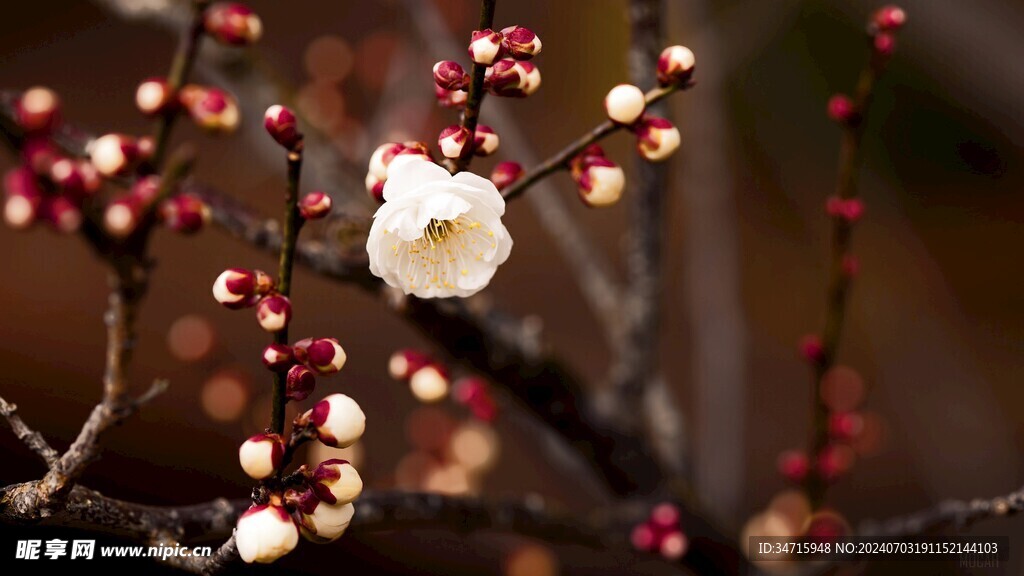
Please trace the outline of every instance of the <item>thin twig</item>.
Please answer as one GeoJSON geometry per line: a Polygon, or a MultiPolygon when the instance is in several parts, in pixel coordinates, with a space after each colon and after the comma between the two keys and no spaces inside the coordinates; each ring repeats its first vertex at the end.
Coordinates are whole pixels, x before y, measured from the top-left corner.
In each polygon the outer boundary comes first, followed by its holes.
{"type": "MultiPolygon", "coordinates": [[[[287,181],[282,242],[280,246],[277,289],[285,298],[290,295],[291,280],[296,254],[297,239],[303,223],[298,207],[298,193],[302,162],[302,148],[300,143],[296,150],[289,151],[287,157],[287,181]]],[[[278,370],[274,375],[271,427],[272,431],[278,434],[283,433],[287,400],[285,374],[278,370]]],[[[274,333],[274,343],[288,345],[288,328],[286,324],[283,328],[274,333]]]]}
{"type": "Polygon", "coordinates": [[[0,413],[7,421],[16,437],[41,458],[51,468],[59,458],[58,452],[54,450],[40,433],[28,427],[17,413],[17,406],[9,403],[0,397],[0,413]]]}
{"type": "Polygon", "coordinates": [[[963,529],[979,521],[991,518],[1014,515],[1024,512],[1024,486],[1014,492],[988,499],[975,498],[969,501],[953,500],[944,501],[933,507],[910,514],[881,521],[866,521],[861,524],[859,533],[865,536],[896,538],[927,533],[949,526],[959,529],[963,529]]]}
{"type": "MultiPolygon", "coordinates": [[[[466,101],[461,120],[461,126],[468,131],[470,143],[463,147],[460,157],[446,161],[446,167],[453,173],[465,170],[469,165],[472,159],[474,146],[472,145],[482,104],[485,97],[484,82],[487,66],[481,64],[473,63],[470,73],[471,78],[466,101]]],[[[482,0],[478,30],[492,29],[496,4],[496,0],[482,0]]]]}
{"type": "MultiPolygon", "coordinates": [[[[525,173],[523,177],[502,191],[503,197],[508,200],[518,197],[538,181],[559,170],[568,168],[569,161],[589,146],[624,127],[614,123],[610,120],[606,120],[576,140],[554,155],[525,173]]],[[[693,83],[682,85],[675,85],[653,88],[645,94],[645,99],[649,107],[655,104],[674,92],[692,87],[693,83]]]]}
{"type": "MultiPolygon", "coordinates": [[[[822,351],[817,361],[813,363],[813,379],[811,385],[811,396],[813,419],[810,456],[814,458],[829,444],[828,426],[829,410],[821,396],[820,384],[824,376],[834,365],[841,337],[851,279],[844,269],[844,261],[851,253],[853,224],[845,218],[835,216],[833,220],[829,276],[826,301],[826,319],[821,337],[822,351]]],[[[857,198],[859,172],[862,162],[862,139],[870,108],[875,82],[884,69],[887,59],[872,49],[870,61],[861,72],[853,98],[855,114],[853,119],[843,125],[843,133],[839,156],[839,165],[836,194],[840,199],[849,200],[857,198]]],[[[808,474],[805,485],[812,506],[816,508],[822,504],[828,485],[819,474],[808,474]]]]}

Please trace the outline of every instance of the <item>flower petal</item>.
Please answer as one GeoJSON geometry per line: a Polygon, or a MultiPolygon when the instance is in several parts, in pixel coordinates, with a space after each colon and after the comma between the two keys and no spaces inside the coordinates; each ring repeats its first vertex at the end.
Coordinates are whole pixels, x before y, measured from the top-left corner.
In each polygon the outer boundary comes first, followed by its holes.
{"type": "Polygon", "coordinates": [[[385,201],[392,201],[406,194],[417,191],[417,189],[430,182],[447,181],[451,179],[451,175],[442,167],[432,162],[414,155],[400,155],[395,158],[387,168],[387,179],[384,186],[383,195],[385,201]]]}
{"type": "Polygon", "coordinates": [[[490,180],[482,177],[473,173],[464,171],[458,173],[451,178],[451,182],[462,185],[459,188],[473,194],[474,198],[488,206],[499,216],[503,215],[505,211],[505,201],[496,187],[490,180]]]}

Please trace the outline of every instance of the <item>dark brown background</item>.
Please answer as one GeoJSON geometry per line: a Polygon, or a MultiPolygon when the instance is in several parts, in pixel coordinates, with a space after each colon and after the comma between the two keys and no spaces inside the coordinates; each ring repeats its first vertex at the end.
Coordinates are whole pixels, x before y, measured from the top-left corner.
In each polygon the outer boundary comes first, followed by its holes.
{"type": "MultiPolygon", "coordinates": [[[[863,192],[869,212],[855,239],[864,274],[854,289],[841,360],[861,371],[871,388],[867,408],[885,418],[889,431],[881,454],[858,463],[851,477],[833,489],[834,504],[853,521],[911,511],[945,497],[991,496],[1020,486],[1022,318],[1019,246],[1024,239],[1022,220],[1024,66],[1019,59],[1024,7],[1011,1],[912,1],[905,3],[911,18],[890,73],[881,84],[866,140],[863,192]]],[[[849,90],[865,56],[858,32],[869,8],[853,1],[716,2],[711,13],[698,18],[690,1],[670,2],[669,39],[686,45],[712,27],[719,35],[722,83],[715,102],[703,101],[701,86],[672,100],[674,117],[683,128],[711,103],[723,107],[732,227],[736,234],[744,351],[729,360],[745,368],[742,413],[708,413],[693,383],[693,271],[685,267],[687,203],[679,186],[672,187],[662,351],[665,371],[685,410],[701,464],[717,440],[700,435],[706,418],[726,419],[739,427],[744,468],[715,471],[739,479],[734,503],[707,503],[734,530],[784,485],[773,470],[777,452],[804,442],[808,376],[792,350],[797,337],[821,324],[827,223],[821,207],[833,184],[838,132],[823,115],[824,103],[833,91],[849,90]]],[[[252,425],[214,423],[199,408],[200,385],[216,369],[231,365],[251,374],[254,397],[267,392],[258,354],[266,340],[247,313],[228,313],[213,302],[208,289],[217,272],[228,266],[273,268],[271,259],[210,230],[192,239],[161,232],[153,247],[160,264],[141,317],[139,346],[131,379],[137,388],[159,376],[171,379],[172,389],[130,423],[106,436],[104,457],[87,474],[87,484],[116,496],[153,502],[182,503],[247,493],[248,482],[236,464],[235,449],[252,425]],[[187,313],[203,314],[217,326],[218,344],[212,359],[190,366],[173,360],[164,342],[171,322],[187,313]]],[[[104,270],[81,241],[40,230],[20,234],[2,228],[1,394],[19,405],[24,418],[60,446],[69,442],[99,394],[104,342],[101,318],[105,296],[104,270]]],[[[149,125],[134,111],[132,94],[139,79],[166,71],[174,37],[151,26],[126,24],[90,3],[46,1],[10,5],[0,25],[0,85],[17,89],[43,83],[62,94],[67,118],[90,130],[144,133],[149,125]]],[[[601,120],[600,98],[608,87],[626,79],[624,5],[621,1],[499,2],[498,22],[531,26],[544,40],[542,91],[511,107],[542,157],[601,120]]],[[[388,354],[397,347],[423,342],[365,293],[300,272],[296,281],[294,334],[334,334],[350,353],[343,375],[325,384],[356,396],[370,417],[364,478],[383,483],[407,447],[402,422],[415,403],[384,371],[388,354]]],[[[253,2],[267,29],[258,51],[296,86],[309,80],[301,64],[307,43],[324,34],[340,35],[357,49],[357,72],[342,83],[347,116],[366,124],[375,110],[374,71],[389,64],[364,41],[372,35],[398,40],[397,60],[415,52],[407,17],[397,2],[253,2]]],[[[506,220],[517,246],[488,291],[509,309],[543,318],[546,337],[576,369],[595,380],[603,376],[605,349],[594,322],[526,202],[515,202],[506,220]]],[[[249,114],[237,135],[215,141],[186,126],[176,136],[200,143],[199,177],[276,214],[283,167],[252,160],[249,137],[262,120],[249,114]]],[[[488,497],[535,492],[583,511],[595,501],[546,464],[535,437],[504,418],[501,464],[485,483],[488,497]]],[[[573,211],[598,244],[618,259],[627,212],[625,206],[591,212],[573,203],[573,211]]],[[[0,483],[31,479],[41,469],[9,434],[0,434],[4,455],[0,483]]],[[[465,0],[445,0],[440,7],[461,38],[471,29],[477,6],[465,0]]],[[[1021,523],[1012,519],[979,526],[977,533],[1020,533],[1021,523]]],[[[412,99],[431,99],[429,62],[411,69],[423,79],[412,99]]],[[[628,166],[630,138],[619,134],[607,148],[628,166]]],[[[675,173],[686,166],[691,152],[712,142],[684,141],[675,173]]],[[[439,112],[418,135],[428,142],[449,117],[439,112]]],[[[284,565],[297,567],[316,552],[307,546],[284,565]]],[[[490,543],[481,558],[497,558],[505,544],[490,543]]],[[[554,176],[562,193],[573,195],[568,177],[554,176]]],[[[456,554],[468,554],[458,539],[447,539],[456,554]]],[[[345,546],[372,557],[360,543],[345,546]]]]}

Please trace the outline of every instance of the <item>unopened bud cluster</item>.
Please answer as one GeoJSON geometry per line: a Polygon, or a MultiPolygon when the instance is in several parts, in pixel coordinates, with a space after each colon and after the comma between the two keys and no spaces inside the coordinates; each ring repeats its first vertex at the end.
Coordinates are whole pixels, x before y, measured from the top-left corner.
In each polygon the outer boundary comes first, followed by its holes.
{"type": "MultiPolygon", "coordinates": [[[[484,88],[496,96],[523,97],[531,95],[541,86],[540,70],[535,65],[528,61],[541,52],[542,46],[540,38],[531,30],[520,26],[511,26],[498,31],[487,29],[473,32],[468,48],[468,55],[473,64],[486,67],[484,88]]],[[[445,60],[435,63],[433,70],[437,101],[444,107],[461,107],[465,105],[467,92],[471,78],[465,68],[456,61],[445,60]]]]}
{"type": "Polygon", "coordinates": [[[256,307],[258,324],[267,332],[276,332],[286,328],[291,318],[291,307],[289,299],[276,291],[276,283],[268,274],[260,270],[251,270],[240,268],[232,268],[221,273],[214,282],[212,292],[217,302],[230,309],[238,309],[256,307]]]}
{"type": "Polygon", "coordinates": [[[678,560],[686,554],[689,546],[689,542],[681,527],[681,515],[679,509],[672,503],[661,503],[654,507],[646,520],[633,528],[630,537],[634,549],[643,552],[659,554],[670,560],[678,560]]]}

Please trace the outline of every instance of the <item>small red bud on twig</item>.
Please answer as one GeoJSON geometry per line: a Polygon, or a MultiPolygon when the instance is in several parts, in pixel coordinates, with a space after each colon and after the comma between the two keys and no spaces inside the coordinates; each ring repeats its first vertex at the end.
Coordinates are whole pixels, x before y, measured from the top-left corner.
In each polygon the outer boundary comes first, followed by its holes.
{"type": "Polygon", "coordinates": [[[135,99],[137,108],[145,115],[152,116],[166,113],[175,108],[178,104],[176,96],[165,78],[156,77],[145,80],[137,87],[135,99]]]}
{"type": "Polygon", "coordinates": [[[190,117],[196,125],[205,130],[215,133],[230,133],[236,129],[240,120],[240,114],[237,102],[233,96],[225,91],[217,88],[194,85],[186,85],[179,93],[179,100],[186,109],[190,117]]]}
{"type": "Polygon", "coordinates": [[[657,64],[657,75],[659,83],[663,86],[686,83],[692,76],[695,68],[695,56],[691,50],[681,45],[676,45],[665,48],[660,55],[657,64]]]}
{"type": "Polygon", "coordinates": [[[503,52],[516,60],[528,60],[540,53],[542,48],[542,43],[538,36],[531,30],[520,26],[511,26],[501,30],[503,52]]]}
{"type": "Polygon", "coordinates": [[[316,382],[315,373],[305,366],[301,365],[293,365],[288,371],[286,378],[286,394],[289,399],[295,401],[301,401],[305,399],[314,391],[316,382]]]}
{"type": "Polygon", "coordinates": [[[651,162],[660,162],[669,158],[678,148],[680,144],[680,134],[677,128],[667,119],[656,117],[648,116],[641,120],[636,129],[638,153],[645,159],[651,162]]]}
{"type": "Polygon", "coordinates": [[[798,450],[787,450],[779,455],[777,463],[780,474],[789,481],[796,483],[800,483],[805,479],[810,467],[809,459],[806,454],[798,450]]]}
{"type": "Polygon", "coordinates": [[[282,464],[285,447],[282,438],[277,434],[257,434],[246,440],[239,449],[239,459],[241,466],[248,476],[256,480],[261,480],[272,476],[282,464]]]}
{"type": "Polygon", "coordinates": [[[496,152],[500,143],[500,139],[498,135],[489,125],[478,124],[476,128],[474,142],[474,154],[478,156],[490,156],[496,152]]]}
{"type": "Polygon", "coordinates": [[[128,174],[135,168],[140,157],[136,138],[122,134],[108,134],[95,139],[87,148],[91,162],[98,172],[104,176],[110,177],[128,174]]]}
{"type": "Polygon", "coordinates": [[[477,64],[488,66],[492,65],[496,59],[500,57],[502,50],[502,35],[490,29],[479,31],[473,31],[468,49],[468,53],[472,61],[477,64]]]}
{"type": "Polygon", "coordinates": [[[258,41],[262,34],[262,24],[260,18],[249,8],[243,4],[231,2],[214,3],[208,7],[204,15],[204,26],[208,34],[222,44],[238,46],[253,44],[258,41]]]}
{"type": "Polygon", "coordinates": [[[436,62],[433,68],[433,75],[436,86],[449,91],[463,90],[469,85],[470,78],[461,65],[456,62],[448,60],[436,62]]]}
{"type": "Polygon", "coordinates": [[[836,94],[829,98],[827,106],[827,113],[829,118],[836,123],[843,125],[852,125],[859,116],[855,105],[850,97],[844,94],[836,94]]]}
{"type": "Polygon", "coordinates": [[[323,192],[317,191],[306,194],[299,202],[299,207],[300,213],[304,219],[309,220],[321,219],[329,214],[332,207],[332,198],[323,192]]]}
{"type": "Polygon", "coordinates": [[[284,344],[278,344],[274,343],[267,346],[264,350],[261,358],[264,365],[271,371],[283,371],[292,367],[296,362],[292,348],[284,344]]]}
{"type": "Polygon", "coordinates": [[[53,131],[60,123],[60,100],[55,92],[45,87],[33,87],[24,92],[17,102],[16,111],[17,124],[27,133],[34,133],[47,134],[53,131]]]}
{"type": "Polygon", "coordinates": [[[200,197],[190,194],[179,194],[162,202],[160,208],[160,216],[167,227],[179,233],[188,234],[197,232],[210,222],[212,216],[210,208],[200,197]]]}
{"type": "Polygon", "coordinates": [[[288,150],[293,150],[301,143],[303,136],[298,130],[297,119],[293,112],[289,109],[281,105],[272,105],[266,110],[264,118],[264,126],[268,133],[273,137],[275,141],[288,150]]]}
{"type": "Polygon", "coordinates": [[[519,163],[510,161],[504,161],[497,164],[490,175],[490,179],[499,191],[509,186],[517,181],[523,176],[525,172],[523,168],[519,163]]]}
{"type": "Polygon", "coordinates": [[[272,294],[262,298],[258,303],[256,308],[257,320],[262,329],[271,333],[280,331],[286,328],[291,319],[292,311],[290,300],[285,296],[281,294],[272,294]]]}
{"type": "Polygon", "coordinates": [[[452,125],[442,130],[438,138],[438,144],[443,155],[447,158],[460,158],[466,146],[471,146],[472,142],[468,129],[459,125],[452,125]]]}
{"type": "Polygon", "coordinates": [[[872,17],[872,24],[882,31],[894,31],[903,27],[906,22],[906,14],[904,10],[898,6],[892,5],[888,5],[877,10],[872,17]]]}
{"type": "Polygon", "coordinates": [[[640,88],[629,84],[619,84],[609,91],[604,100],[604,107],[609,118],[614,122],[621,125],[631,125],[637,122],[642,116],[646,106],[644,93],[640,88]]]}

